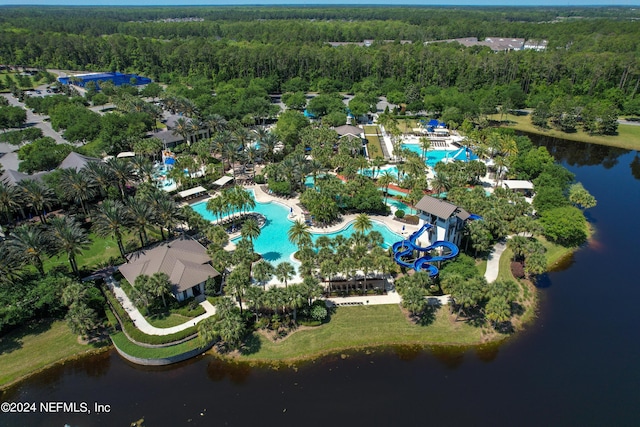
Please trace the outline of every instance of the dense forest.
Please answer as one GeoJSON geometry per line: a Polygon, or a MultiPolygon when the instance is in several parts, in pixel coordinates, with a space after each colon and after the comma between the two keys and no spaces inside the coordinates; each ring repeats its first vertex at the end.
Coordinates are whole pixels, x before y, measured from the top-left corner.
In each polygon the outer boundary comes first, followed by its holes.
{"type": "Polygon", "coordinates": [[[521,92],[510,99],[515,107],[535,106],[541,101],[548,103],[561,96],[580,97],[604,96],[621,109],[635,97],[640,81],[638,25],[635,19],[640,12],[630,9],[547,9],[347,8],[21,8],[7,8],[0,15],[0,63],[59,69],[140,72],[162,82],[175,83],[184,79],[205,78],[216,84],[237,79],[265,78],[271,92],[282,92],[284,84],[295,78],[302,79],[304,89],[321,90],[328,85],[337,90],[356,92],[358,83],[369,82],[382,96],[394,91],[405,94],[410,86],[415,95],[405,96],[404,102],[421,101],[434,90],[429,87],[454,88],[480,103],[478,91],[503,86],[517,87],[521,92]],[[426,44],[422,42],[451,38],[488,36],[515,37],[549,41],[545,52],[519,51],[495,53],[486,47],[465,48],[455,43],[426,44]],[[372,46],[347,45],[336,48],[325,43],[331,41],[360,42],[365,39],[377,40],[372,46]],[[401,44],[399,40],[411,40],[412,44],[401,44]]]}

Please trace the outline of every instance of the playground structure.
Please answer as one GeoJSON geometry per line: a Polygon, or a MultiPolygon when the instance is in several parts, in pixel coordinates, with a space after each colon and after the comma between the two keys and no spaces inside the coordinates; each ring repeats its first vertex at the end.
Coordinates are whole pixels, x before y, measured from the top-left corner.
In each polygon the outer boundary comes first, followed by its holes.
{"type": "Polygon", "coordinates": [[[416,240],[425,232],[433,228],[433,224],[425,223],[422,227],[410,235],[408,239],[397,242],[392,245],[393,255],[395,262],[403,267],[412,268],[416,271],[427,271],[431,277],[437,276],[439,272],[438,268],[433,263],[439,262],[455,258],[459,253],[459,248],[453,243],[446,241],[435,241],[432,245],[425,247],[421,247],[416,244],[416,240]],[[449,252],[441,255],[431,255],[430,251],[444,247],[449,252]],[[414,250],[425,254],[416,258],[414,255],[414,250]]]}

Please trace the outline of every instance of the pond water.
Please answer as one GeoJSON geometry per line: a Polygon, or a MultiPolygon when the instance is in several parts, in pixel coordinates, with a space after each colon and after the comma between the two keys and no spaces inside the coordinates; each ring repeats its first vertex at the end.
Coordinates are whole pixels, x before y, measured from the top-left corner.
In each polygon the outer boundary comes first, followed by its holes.
{"type": "Polygon", "coordinates": [[[522,333],[502,344],[470,349],[436,349],[400,348],[333,356],[291,368],[275,370],[228,365],[207,356],[166,368],[146,368],[130,365],[112,353],[65,364],[28,380],[3,395],[2,400],[30,402],[55,401],[101,403],[112,405],[110,414],[1,414],[1,426],[123,426],[144,417],[148,426],[246,426],[409,425],[530,426],[553,425],[631,426],[640,424],[640,381],[638,328],[640,324],[640,288],[637,277],[640,231],[634,219],[640,200],[640,158],[637,152],[539,138],[538,143],[546,145],[598,199],[598,206],[588,211],[588,217],[597,230],[592,242],[540,281],[540,308],[536,321],[522,333]]]}

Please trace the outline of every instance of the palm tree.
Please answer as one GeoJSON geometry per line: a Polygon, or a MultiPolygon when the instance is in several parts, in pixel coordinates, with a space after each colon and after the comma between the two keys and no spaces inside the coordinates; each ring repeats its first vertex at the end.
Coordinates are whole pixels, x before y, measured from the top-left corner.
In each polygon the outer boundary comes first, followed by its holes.
{"type": "Polygon", "coordinates": [[[149,279],[148,284],[148,288],[155,297],[161,296],[164,307],[168,307],[164,296],[171,293],[172,285],[168,275],[163,272],[155,272],[149,279]]]}
{"type": "Polygon", "coordinates": [[[135,179],[135,174],[132,166],[130,162],[123,158],[116,158],[111,159],[107,161],[106,166],[110,171],[120,191],[122,199],[125,197],[124,190],[128,182],[135,179]]]}
{"type": "Polygon", "coordinates": [[[278,143],[278,137],[273,133],[266,133],[266,134],[257,138],[260,145],[259,148],[264,154],[263,157],[269,161],[273,160],[275,148],[278,143]]]}
{"type": "Polygon", "coordinates": [[[275,270],[272,264],[264,260],[261,260],[253,266],[252,271],[254,279],[265,288],[268,281],[273,277],[275,270]]]}
{"type": "Polygon", "coordinates": [[[404,292],[402,296],[402,306],[410,311],[411,315],[416,315],[422,313],[427,306],[426,295],[425,289],[419,286],[409,286],[404,292]]]}
{"type": "Polygon", "coordinates": [[[431,147],[431,141],[427,138],[422,136],[419,140],[421,149],[422,149],[422,158],[423,162],[426,162],[426,153],[431,147]]]}
{"type": "Polygon", "coordinates": [[[20,279],[19,269],[22,259],[18,253],[16,257],[8,250],[7,246],[4,242],[0,241],[0,286],[12,286],[16,281],[20,279]]]}
{"type": "Polygon", "coordinates": [[[275,274],[278,279],[287,287],[288,283],[288,280],[292,278],[295,274],[295,270],[294,266],[290,263],[285,261],[276,266],[275,270],[275,274]]]}
{"type": "Polygon", "coordinates": [[[328,259],[321,262],[320,268],[320,274],[327,279],[329,283],[328,288],[328,292],[331,293],[332,283],[331,281],[332,277],[340,271],[337,263],[332,259],[328,259]]]}
{"type": "Polygon", "coordinates": [[[75,220],[67,216],[54,217],[50,222],[50,226],[48,230],[50,234],[52,243],[58,252],[64,252],[67,254],[71,268],[74,274],[79,275],[79,271],[76,259],[76,255],[81,255],[83,251],[89,249],[91,243],[88,238],[85,231],[81,228],[75,220]]]}
{"type": "Polygon", "coordinates": [[[241,127],[234,132],[235,140],[240,143],[240,148],[245,150],[252,141],[253,141],[254,133],[243,127],[241,127]]]}
{"type": "Polygon", "coordinates": [[[45,208],[50,208],[55,199],[54,191],[42,183],[34,180],[26,179],[18,183],[24,197],[24,199],[29,207],[32,207],[39,217],[41,222],[46,224],[45,212],[45,208]]]}
{"type": "Polygon", "coordinates": [[[213,114],[206,117],[204,121],[210,132],[210,137],[212,132],[217,133],[227,128],[227,122],[225,118],[218,114],[213,114]]]}
{"type": "Polygon", "coordinates": [[[179,211],[176,204],[173,199],[165,198],[160,199],[155,207],[154,216],[156,224],[160,226],[161,235],[163,240],[165,239],[164,235],[163,228],[167,228],[167,237],[171,237],[173,227],[177,222],[179,215],[179,211]]]}
{"type": "Polygon", "coordinates": [[[218,196],[219,197],[214,197],[207,200],[206,205],[206,209],[216,216],[219,221],[223,213],[223,208],[226,206],[222,197],[218,196]]]}
{"type": "Polygon", "coordinates": [[[226,279],[225,284],[225,291],[235,296],[240,308],[241,313],[242,311],[242,299],[246,290],[250,287],[251,274],[249,268],[245,266],[239,266],[232,271],[226,279]]]}
{"type": "Polygon", "coordinates": [[[22,193],[21,188],[7,184],[3,181],[0,181],[0,212],[4,213],[8,223],[12,223],[13,218],[12,213],[17,210],[21,209],[22,197],[22,193]]]}
{"type": "Polygon", "coordinates": [[[450,182],[447,177],[443,174],[437,174],[433,179],[431,183],[432,189],[433,189],[435,193],[439,194],[446,191],[450,188],[450,182]]]}
{"type": "Polygon", "coordinates": [[[204,122],[197,118],[192,118],[194,119],[189,120],[187,124],[187,130],[189,134],[193,136],[196,143],[199,140],[200,136],[200,132],[206,128],[206,126],[204,122]]]}
{"type": "Polygon", "coordinates": [[[498,296],[490,299],[485,308],[485,314],[486,318],[492,322],[495,328],[499,323],[505,322],[509,320],[511,316],[511,309],[510,305],[503,296],[498,296]]]}
{"type": "Polygon", "coordinates": [[[126,204],[127,211],[132,223],[132,226],[138,231],[140,240],[141,247],[147,246],[146,245],[148,241],[146,229],[150,227],[154,219],[154,212],[151,206],[145,200],[129,197],[126,204]]]}
{"type": "Polygon", "coordinates": [[[47,237],[40,227],[30,224],[25,224],[13,229],[5,243],[9,256],[33,265],[37,269],[41,276],[45,275],[42,259],[42,257],[48,255],[50,251],[50,246],[47,240],[47,237]]]}
{"type": "Polygon", "coordinates": [[[258,223],[255,219],[249,219],[244,222],[241,228],[241,236],[249,238],[252,241],[260,235],[261,229],[258,223]]]}
{"type": "Polygon", "coordinates": [[[67,200],[71,200],[80,205],[83,212],[86,216],[88,213],[86,206],[86,202],[92,199],[95,195],[95,189],[94,184],[87,174],[78,171],[75,169],[71,168],[69,169],[62,169],[60,173],[59,188],[67,200]]]}
{"type": "MultiPolygon", "coordinates": [[[[340,271],[342,272],[347,280],[353,277],[355,283],[357,268],[356,262],[353,258],[349,257],[345,257],[340,261],[339,266],[340,271]]],[[[348,280],[347,283],[347,292],[349,291],[348,286],[348,280]]]]}
{"type": "Polygon", "coordinates": [[[126,260],[125,251],[121,236],[128,227],[130,223],[130,219],[125,205],[120,202],[106,199],[98,209],[94,222],[94,226],[98,235],[105,237],[112,235],[115,237],[122,257],[126,260]]]}
{"type": "Polygon", "coordinates": [[[189,145],[191,144],[190,135],[190,125],[188,120],[182,117],[181,117],[176,120],[174,129],[172,130],[172,134],[180,137],[189,145]]]}
{"type": "Polygon", "coordinates": [[[365,233],[373,228],[373,224],[370,218],[367,214],[363,213],[357,215],[354,224],[354,229],[358,232],[365,233]]]}
{"type": "Polygon", "coordinates": [[[288,231],[287,235],[290,242],[296,245],[300,248],[303,246],[311,244],[312,240],[311,237],[311,233],[309,230],[310,227],[304,221],[297,219],[293,224],[288,231]]]}
{"type": "Polygon", "coordinates": [[[105,163],[99,162],[88,162],[81,171],[82,174],[86,174],[93,184],[94,188],[99,189],[101,196],[104,197],[108,188],[112,185],[114,178],[112,172],[105,163]]]}
{"type": "Polygon", "coordinates": [[[387,201],[388,191],[389,185],[394,182],[395,182],[396,179],[390,171],[386,170],[385,169],[380,176],[377,181],[378,185],[384,187],[385,201],[384,199],[385,205],[387,201]]]}
{"type": "Polygon", "coordinates": [[[248,147],[245,151],[245,157],[248,165],[251,165],[252,169],[252,178],[255,178],[255,165],[260,155],[260,151],[253,145],[248,147]]]}

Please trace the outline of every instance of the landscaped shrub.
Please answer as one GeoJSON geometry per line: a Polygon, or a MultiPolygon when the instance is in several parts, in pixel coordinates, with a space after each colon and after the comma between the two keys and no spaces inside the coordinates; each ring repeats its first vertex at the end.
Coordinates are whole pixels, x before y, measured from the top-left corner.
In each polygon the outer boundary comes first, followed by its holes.
{"type": "Polygon", "coordinates": [[[522,263],[518,261],[514,261],[512,262],[511,263],[511,271],[514,277],[517,278],[521,278],[525,277],[525,275],[524,268],[522,263]]]}
{"type": "Polygon", "coordinates": [[[313,320],[320,321],[320,322],[325,320],[328,314],[328,312],[325,304],[324,301],[320,301],[319,300],[320,304],[316,304],[314,303],[310,311],[310,315],[313,320]]]}
{"type": "Polygon", "coordinates": [[[148,335],[141,331],[135,326],[126,312],[109,289],[105,289],[105,293],[110,303],[110,305],[122,322],[122,328],[132,339],[138,342],[148,344],[165,344],[179,341],[197,333],[197,326],[192,326],[182,331],[168,335],[148,335]]]}
{"type": "Polygon", "coordinates": [[[264,184],[266,181],[266,179],[264,175],[258,174],[256,176],[255,174],[254,180],[256,184],[264,184]]]}
{"type": "Polygon", "coordinates": [[[396,210],[395,215],[397,218],[404,218],[405,214],[405,211],[401,209],[397,209],[399,210],[396,210]]]}
{"type": "Polygon", "coordinates": [[[291,184],[287,181],[276,181],[271,178],[268,182],[268,186],[271,191],[277,195],[285,196],[291,194],[291,184]]]}

